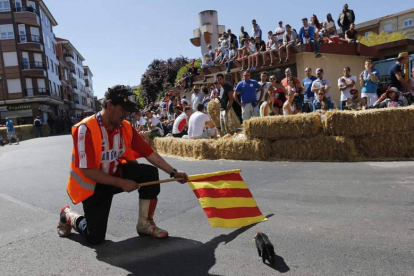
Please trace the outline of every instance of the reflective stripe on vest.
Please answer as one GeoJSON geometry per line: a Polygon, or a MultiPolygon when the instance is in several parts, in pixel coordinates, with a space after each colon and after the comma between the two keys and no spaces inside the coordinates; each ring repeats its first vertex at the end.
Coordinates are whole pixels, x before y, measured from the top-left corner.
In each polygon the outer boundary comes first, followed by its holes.
{"type": "MultiPolygon", "coordinates": [[[[81,169],[75,167],[75,149],[73,146],[70,173],[67,185],[67,191],[73,203],[76,204],[83,201],[93,195],[96,183],[84,175],[81,169]]],[[[72,135],[75,135],[77,129],[80,125],[85,124],[89,130],[91,135],[95,154],[95,164],[97,168],[100,168],[102,151],[102,140],[103,138],[98,120],[93,115],[87,118],[86,118],[72,128],[72,135]]],[[[132,139],[133,133],[131,124],[127,121],[123,120],[121,129],[123,140],[125,147],[125,151],[121,158],[129,160],[136,160],[132,147],[132,139]]]]}

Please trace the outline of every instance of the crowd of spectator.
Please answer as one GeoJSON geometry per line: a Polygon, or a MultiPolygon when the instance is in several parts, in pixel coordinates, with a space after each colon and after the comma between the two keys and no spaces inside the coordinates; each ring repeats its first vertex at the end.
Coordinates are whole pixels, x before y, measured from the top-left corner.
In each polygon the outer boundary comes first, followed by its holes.
{"type": "Polygon", "coordinates": [[[290,68],[286,68],[283,79],[278,71],[276,75],[269,76],[264,71],[260,76],[260,81],[252,80],[250,70],[243,71],[243,80],[233,85],[225,81],[225,77],[222,73],[217,74],[214,84],[201,86],[193,85],[190,100],[185,96],[181,99],[179,94],[174,95],[170,91],[160,103],[156,104],[151,103],[143,112],[144,120],[140,113],[134,114],[133,123],[148,142],[150,138],[161,136],[170,136],[190,139],[215,138],[219,135],[233,135],[241,130],[235,127],[235,120],[243,121],[255,117],[280,116],[290,116],[301,113],[317,112],[323,116],[326,111],[335,109],[356,111],[373,108],[390,108],[407,106],[414,104],[414,68],[411,73],[412,77],[406,81],[403,72],[404,65],[408,63],[409,57],[407,52],[399,54],[395,64],[390,68],[388,84],[384,91],[380,89],[378,72],[371,60],[366,60],[364,68],[353,68],[360,74],[354,75],[350,67],[344,66],[342,74],[338,72],[337,86],[340,92],[340,101],[337,105],[332,99],[331,88],[336,83],[325,78],[323,68],[317,68],[313,71],[310,67],[305,69],[305,76],[302,81],[295,76],[290,68]],[[215,125],[207,113],[207,104],[213,100],[218,100],[220,107],[220,125],[215,125]],[[362,88],[360,92],[356,87],[358,82],[362,88]]]}
{"type": "Polygon", "coordinates": [[[231,65],[235,60],[242,62],[242,70],[248,70],[253,71],[268,66],[272,66],[276,64],[288,63],[294,47],[303,44],[310,44],[314,53],[316,58],[321,57],[320,48],[320,43],[357,43],[359,53],[359,44],[357,40],[357,32],[355,29],[355,13],[345,4],[338,18],[337,23],[343,32],[340,34],[338,33],[335,22],[329,12],[322,23],[315,14],[311,15],[310,20],[304,17],[298,33],[290,24],[283,25],[282,21],[279,22],[278,26],[274,32],[271,30],[267,32],[267,42],[264,41],[263,32],[261,28],[255,19],[252,20],[252,30],[250,35],[242,25],[240,29],[240,33],[238,37],[229,29],[220,35],[218,43],[214,49],[212,45],[208,45],[208,52],[203,55],[203,61],[202,68],[210,68],[214,66],[227,65],[227,73],[230,73],[231,65]]]}

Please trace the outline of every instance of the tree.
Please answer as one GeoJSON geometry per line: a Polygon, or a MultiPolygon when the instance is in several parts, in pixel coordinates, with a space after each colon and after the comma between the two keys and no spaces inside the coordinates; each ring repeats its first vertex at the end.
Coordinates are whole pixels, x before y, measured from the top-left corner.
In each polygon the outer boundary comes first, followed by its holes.
{"type": "Polygon", "coordinates": [[[389,32],[391,33],[386,32],[382,32],[379,34],[373,32],[366,36],[359,36],[358,39],[362,45],[369,46],[369,47],[377,45],[400,40],[407,38],[408,38],[406,33],[394,32],[389,32]]]}
{"type": "MultiPolygon", "coordinates": [[[[190,66],[190,63],[187,63],[179,69],[176,76],[175,83],[177,83],[182,76],[187,72],[190,66]]],[[[201,68],[201,59],[197,59],[194,64],[196,68],[201,68]]]]}
{"type": "Polygon", "coordinates": [[[141,84],[133,91],[134,93],[137,97],[136,105],[138,109],[140,109],[144,108],[146,104],[141,91],[142,90],[142,86],[141,84]]]}
{"type": "Polygon", "coordinates": [[[148,67],[147,71],[142,75],[141,82],[141,92],[146,95],[148,101],[155,101],[160,93],[162,93],[174,86],[174,85],[178,70],[183,66],[188,63],[188,59],[182,56],[174,59],[171,58],[165,61],[163,60],[155,59],[148,67]]]}

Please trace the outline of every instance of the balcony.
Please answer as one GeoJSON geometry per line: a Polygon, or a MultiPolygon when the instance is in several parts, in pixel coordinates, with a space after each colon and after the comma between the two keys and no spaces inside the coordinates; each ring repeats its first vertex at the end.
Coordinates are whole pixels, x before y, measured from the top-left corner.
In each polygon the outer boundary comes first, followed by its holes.
{"type": "Polygon", "coordinates": [[[43,88],[29,88],[31,89],[26,88],[24,91],[24,96],[27,97],[50,97],[50,94],[49,89],[43,88]]]}
{"type": "Polygon", "coordinates": [[[32,26],[40,26],[40,20],[39,15],[38,15],[36,10],[31,7],[21,7],[17,8],[14,8],[14,18],[16,23],[25,24],[32,26]]]}
{"type": "Polygon", "coordinates": [[[78,100],[74,100],[72,104],[71,103],[71,108],[74,109],[83,110],[87,110],[87,106],[85,106],[81,104],[80,105],[78,100]]]}
{"type": "Polygon", "coordinates": [[[25,51],[32,51],[43,52],[44,48],[43,47],[43,42],[40,36],[36,35],[19,35],[18,40],[19,38],[19,44],[18,42],[19,48],[20,50],[25,51]]]}
{"type": "Polygon", "coordinates": [[[77,78],[76,71],[73,67],[71,70],[70,68],[70,73],[72,78],[76,79],[77,78]]]}
{"type": "Polygon", "coordinates": [[[41,62],[22,62],[21,67],[22,65],[22,75],[25,77],[46,77],[46,66],[41,62]]]}
{"type": "Polygon", "coordinates": [[[69,64],[77,65],[75,64],[77,64],[75,60],[73,55],[69,53],[67,53],[63,56],[65,57],[65,61],[69,64]]]}

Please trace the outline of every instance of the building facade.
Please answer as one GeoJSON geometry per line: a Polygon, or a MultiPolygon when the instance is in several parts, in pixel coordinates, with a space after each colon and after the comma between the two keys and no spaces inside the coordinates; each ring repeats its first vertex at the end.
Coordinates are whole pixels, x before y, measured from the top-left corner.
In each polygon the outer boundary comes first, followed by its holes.
{"type": "Polygon", "coordinates": [[[55,46],[56,42],[54,38],[53,27],[58,24],[42,0],[0,0],[0,101],[0,119],[7,117],[14,118],[19,124],[32,123],[35,116],[39,116],[46,122],[49,116],[57,115],[59,107],[64,104],[60,94],[60,81],[56,67],[58,63],[55,46]]]}
{"type": "Polygon", "coordinates": [[[93,83],[92,79],[93,75],[89,67],[87,66],[83,66],[84,73],[85,89],[87,97],[87,108],[88,106],[87,112],[92,113],[96,112],[95,111],[95,105],[94,96],[93,83]]]}
{"type": "Polygon", "coordinates": [[[73,103],[71,104],[72,114],[73,115],[78,117],[82,116],[83,113],[88,112],[87,97],[85,86],[84,73],[83,64],[84,58],[69,40],[61,38],[56,38],[58,44],[61,49],[65,61],[69,66],[69,72],[70,84],[72,88],[73,94],[73,103]]]}
{"type": "Polygon", "coordinates": [[[406,10],[398,13],[385,16],[356,24],[356,29],[360,35],[368,36],[372,32],[376,33],[387,32],[405,32],[409,38],[414,39],[414,8],[412,9],[406,10]]]}

